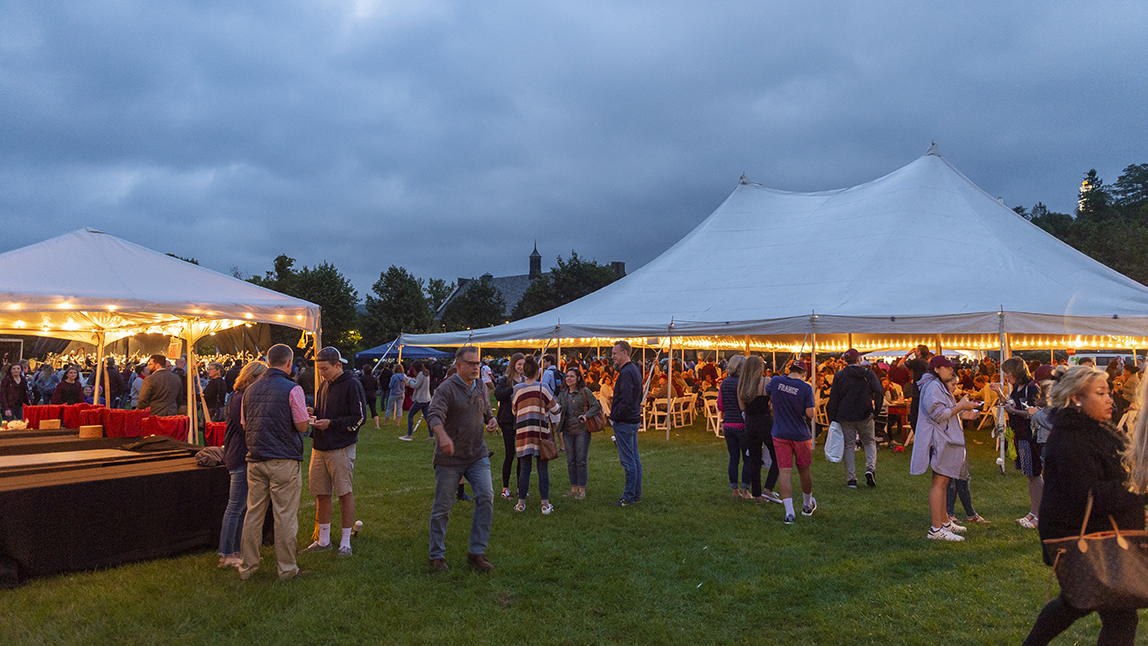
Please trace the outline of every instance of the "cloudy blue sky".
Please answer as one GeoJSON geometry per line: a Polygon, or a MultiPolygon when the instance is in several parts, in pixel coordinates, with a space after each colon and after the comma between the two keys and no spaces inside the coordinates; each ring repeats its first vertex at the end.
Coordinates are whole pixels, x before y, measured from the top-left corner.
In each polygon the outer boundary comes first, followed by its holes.
{"type": "Polygon", "coordinates": [[[17,248],[87,225],[161,251],[192,257],[217,270],[262,273],[281,252],[309,265],[332,261],[364,294],[385,267],[396,263],[425,278],[523,273],[535,237],[548,268],[557,254],[625,261],[631,271],[661,253],[718,207],[743,173],[766,186],[799,191],[839,188],[868,181],[912,162],[935,140],[946,159],[988,192],[1012,204],[1072,211],[1082,174],[1092,167],[1111,183],[1128,164],[1148,162],[1148,61],[1143,44],[1148,25],[1148,3],[1138,0],[1080,2],[669,2],[449,2],[406,0],[86,2],[3,1],[0,13],[0,251],[17,248]]]}

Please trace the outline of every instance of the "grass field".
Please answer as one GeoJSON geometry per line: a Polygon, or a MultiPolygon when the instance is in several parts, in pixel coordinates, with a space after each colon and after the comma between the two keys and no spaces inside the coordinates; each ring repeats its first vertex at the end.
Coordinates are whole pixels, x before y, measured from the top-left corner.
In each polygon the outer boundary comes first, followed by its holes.
{"type": "MultiPolygon", "coordinates": [[[[430,441],[399,442],[394,427],[361,432],[356,469],[356,499],[366,530],[354,539],[354,557],[340,561],[331,553],[300,557],[300,566],[316,571],[312,576],[282,584],[275,579],[272,548],[264,548],[264,568],[249,582],[240,582],[235,570],[218,570],[214,551],[99,571],[35,580],[18,589],[0,592],[0,644],[632,644],[1019,644],[1044,603],[1049,571],[1040,563],[1037,534],[1012,522],[1027,511],[1026,481],[1014,471],[998,476],[988,432],[969,433],[975,505],[993,525],[970,528],[965,543],[927,542],[927,476],[908,476],[908,453],[878,452],[878,488],[846,489],[842,467],[814,456],[814,492],[820,506],[814,516],[784,527],[781,506],[731,500],[727,487],[725,442],[695,427],[676,430],[668,443],[660,433],[642,433],[639,440],[645,475],[642,503],[625,509],[611,505],[621,494],[622,472],[607,430],[591,442],[589,494],[582,502],[560,497],[568,486],[564,455],[550,467],[554,515],[540,515],[535,478],[526,513],[514,513],[512,502],[498,498],[488,556],[497,569],[483,576],[464,563],[472,504],[456,504],[447,541],[449,572],[433,575],[427,569],[428,516],[433,490],[430,441]]],[[[1092,615],[1061,637],[1057,644],[1095,643],[1100,622],[1092,615]]],[[[314,507],[304,488],[299,544],[309,544],[314,507]]],[[[502,440],[493,436],[495,488],[499,486],[502,440]]]]}

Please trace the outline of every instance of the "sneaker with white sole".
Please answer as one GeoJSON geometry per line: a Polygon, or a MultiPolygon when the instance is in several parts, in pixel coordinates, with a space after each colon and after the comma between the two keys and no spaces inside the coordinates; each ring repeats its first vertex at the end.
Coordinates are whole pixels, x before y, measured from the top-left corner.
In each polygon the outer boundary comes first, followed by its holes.
{"type": "Polygon", "coordinates": [[[958,524],[954,522],[949,522],[951,523],[946,524],[943,528],[957,534],[964,533],[967,531],[967,527],[958,524]]]}
{"type": "Polygon", "coordinates": [[[816,499],[811,499],[810,505],[803,505],[802,512],[802,516],[812,516],[817,508],[817,504],[816,499]]]}
{"type": "Polygon", "coordinates": [[[761,500],[777,504],[783,504],[782,499],[774,492],[764,491],[760,497],[761,500]]]}
{"type": "Polygon", "coordinates": [[[783,519],[783,523],[787,525],[791,525],[795,523],[795,514],[786,514],[783,519]]]}
{"type": "Polygon", "coordinates": [[[941,540],[953,542],[960,542],[965,540],[963,537],[956,534],[943,527],[940,529],[935,531],[931,529],[927,532],[926,538],[933,540],[941,540]]]}
{"type": "Polygon", "coordinates": [[[867,486],[872,487],[876,487],[875,474],[871,471],[867,471],[865,474],[866,482],[867,486]]]}
{"type": "Polygon", "coordinates": [[[322,546],[317,540],[309,546],[301,551],[303,553],[312,554],[334,550],[335,546],[332,542],[322,546]]]}
{"type": "Polygon", "coordinates": [[[352,549],[350,545],[346,546],[339,546],[337,556],[343,558],[350,557],[352,554],[352,549]]]}
{"type": "Polygon", "coordinates": [[[543,515],[549,515],[554,511],[554,507],[550,504],[546,504],[541,506],[541,511],[543,515]]]}
{"type": "Polygon", "coordinates": [[[413,441],[413,437],[409,435],[403,435],[405,436],[401,436],[397,439],[404,441],[413,441]]]}

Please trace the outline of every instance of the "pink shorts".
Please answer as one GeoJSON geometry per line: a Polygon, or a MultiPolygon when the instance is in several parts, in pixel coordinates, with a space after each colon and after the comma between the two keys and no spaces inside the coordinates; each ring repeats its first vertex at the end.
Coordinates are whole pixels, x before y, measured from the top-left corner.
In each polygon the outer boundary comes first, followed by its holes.
{"type": "Polygon", "coordinates": [[[773,438],[776,456],[779,468],[792,468],[795,457],[798,469],[812,465],[812,440],[796,441],[778,438],[773,438]]]}

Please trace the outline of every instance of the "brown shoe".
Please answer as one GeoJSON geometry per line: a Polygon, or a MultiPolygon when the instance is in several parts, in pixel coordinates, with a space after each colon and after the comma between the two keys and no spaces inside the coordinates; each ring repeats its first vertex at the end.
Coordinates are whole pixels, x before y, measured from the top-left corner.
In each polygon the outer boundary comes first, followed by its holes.
{"type": "Polygon", "coordinates": [[[432,572],[447,571],[449,567],[444,559],[431,559],[429,562],[430,568],[432,572]]]}
{"type": "Polygon", "coordinates": [[[484,554],[478,554],[468,553],[467,557],[468,561],[472,564],[479,570],[483,572],[490,572],[494,567],[491,563],[486,560],[484,554]]]}

